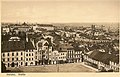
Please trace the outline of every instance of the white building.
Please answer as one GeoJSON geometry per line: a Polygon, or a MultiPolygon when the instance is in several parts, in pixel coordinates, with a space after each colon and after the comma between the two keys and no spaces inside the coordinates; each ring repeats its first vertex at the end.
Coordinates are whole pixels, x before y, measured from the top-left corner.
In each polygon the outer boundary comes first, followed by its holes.
{"type": "Polygon", "coordinates": [[[66,58],[67,52],[65,51],[59,51],[59,58],[58,56],[59,63],[63,63],[62,62],[64,63],[66,60],[66,58]]]}
{"type": "Polygon", "coordinates": [[[24,66],[35,65],[35,51],[34,53],[35,47],[34,49],[33,45],[30,41],[28,42],[20,40],[16,40],[12,38],[14,37],[10,37],[13,39],[12,40],[8,39],[11,41],[6,41],[2,42],[1,46],[2,45],[1,49],[2,47],[2,60],[6,67],[17,67],[24,66]],[[12,41],[13,40],[15,41],[12,41]]]}
{"type": "Polygon", "coordinates": [[[59,58],[59,52],[56,50],[54,50],[51,54],[51,58],[50,56],[51,60],[51,64],[58,64],[59,58]]]}
{"type": "Polygon", "coordinates": [[[54,26],[49,24],[38,24],[35,26],[33,26],[33,30],[36,31],[37,30],[39,32],[38,28],[39,29],[43,29],[50,30],[54,30],[54,26]]]}
{"type": "Polygon", "coordinates": [[[38,60],[38,64],[44,64],[42,63],[43,59],[47,60],[49,64],[49,56],[51,56],[52,48],[52,47],[47,40],[43,39],[41,40],[36,43],[37,49],[36,56],[38,60]]]}

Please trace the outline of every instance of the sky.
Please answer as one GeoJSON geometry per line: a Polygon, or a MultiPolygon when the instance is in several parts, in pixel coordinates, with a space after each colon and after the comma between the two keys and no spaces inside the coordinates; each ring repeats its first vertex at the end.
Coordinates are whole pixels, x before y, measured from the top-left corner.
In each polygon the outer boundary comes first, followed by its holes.
{"type": "Polygon", "coordinates": [[[117,22],[119,21],[118,10],[119,12],[118,3],[119,3],[118,0],[83,0],[69,0],[71,1],[66,0],[64,1],[54,0],[46,1],[48,0],[42,1],[23,1],[12,1],[6,0],[1,2],[2,6],[1,7],[1,21],[4,22],[28,22],[49,23],[69,23],[92,22],[117,22]]]}

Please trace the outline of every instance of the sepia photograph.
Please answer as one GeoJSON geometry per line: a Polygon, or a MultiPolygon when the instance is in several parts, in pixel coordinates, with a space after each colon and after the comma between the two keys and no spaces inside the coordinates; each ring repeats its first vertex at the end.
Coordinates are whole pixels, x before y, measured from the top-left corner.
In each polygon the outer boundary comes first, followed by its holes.
{"type": "Polygon", "coordinates": [[[71,1],[65,0],[49,0],[51,1],[45,0],[46,1],[40,0],[41,1],[33,0],[19,1],[15,0],[11,1],[7,1],[3,0],[1,3],[1,73],[106,73],[111,72],[118,73],[120,69],[119,56],[119,49],[120,51],[119,42],[119,22],[120,20],[118,15],[119,13],[119,0],[69,0],[71,1]]]}

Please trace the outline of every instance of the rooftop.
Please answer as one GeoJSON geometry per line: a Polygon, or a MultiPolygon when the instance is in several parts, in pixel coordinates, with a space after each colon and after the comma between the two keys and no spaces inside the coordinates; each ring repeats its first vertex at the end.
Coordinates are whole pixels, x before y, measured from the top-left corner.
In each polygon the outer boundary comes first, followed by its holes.
{"type": "Polygon", "coordinates": [[[114,63],[119,63],[119,56],[114,54],[110,54],[106,52],[102,52],[98,50],[95,50],[88,54],[89,57],[98,61],[102,62],[106,64],[109,64],[109,61],[116,62],[114,63]]]}
{"type": "Polygon", "coordinates": [[[1,48],[2,52],[16,51],[26,50],[30,49],[34,49],[34,47],[32,43],[31,42],[21,41],[3,41],[1,44],[1,46],[2,50],[1,48]]]}

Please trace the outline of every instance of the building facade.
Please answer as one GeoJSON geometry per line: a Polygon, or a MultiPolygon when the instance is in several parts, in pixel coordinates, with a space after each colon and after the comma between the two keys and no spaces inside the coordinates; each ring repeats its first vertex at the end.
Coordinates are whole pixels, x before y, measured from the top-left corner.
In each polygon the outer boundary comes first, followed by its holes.
{"type": "Polygon", "coordinates": [[[35,48],[34,48],[32,43],[30,41],[26,42],[28,41],[24,41],[19,39],[15,39],[13,38],[12,37],[8,40],[10,41],[3,41],[2,44],[2,59],[3,63],[7,66],[5,67],[17,67],[24,66],[35,65],[35,51],[34,53],[35,48]],[[13,39],[11,41],[11,38],[13,39]]]}

